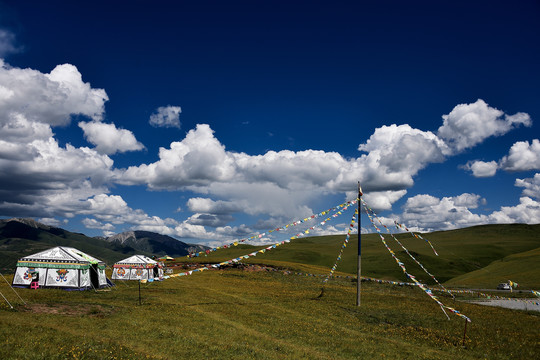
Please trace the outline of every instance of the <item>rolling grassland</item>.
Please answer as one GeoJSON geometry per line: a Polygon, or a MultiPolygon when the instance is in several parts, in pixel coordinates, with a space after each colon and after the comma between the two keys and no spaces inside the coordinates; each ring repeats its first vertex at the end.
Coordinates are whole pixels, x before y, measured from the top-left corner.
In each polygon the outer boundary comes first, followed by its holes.
{"type": "MultiPolygon", "coordinates": [[[[266,271],[250,272],[232,268],[227,270],[211,270],[152,283],[141,284],[141,301],[139,305],[139,282],[120,282],[110,291],[66,291],[51,289],[17,289],[28,306],[14,299],[15,309],[11,310],[4,302],[0,307],[0,358],[5,359],[318,359],[362,359],[385,358],[408,359],[505,359],[534,358],[538,353],[540,314],[470,304],[440,296],[443,302],[472,318],[463,342],[465,320],[449,313],[449,321],[436,303],[416,287],[362,283],[362,305],[356,308],[356,284],[351,280],[336,278],[328,283],[324,296],[320,298],[321,278],[292,275],[266,271]]],[[[304,272],[317,272],[321,268],[303,265],[304,272]]],[[[5,295],[14,298],[5,284],[0,289],[5,295]]]]}
{"type": "MultiPolygon", "coordinates": [[[[509,224],[480,226],[448,231],[438,232],[422,235],[431,242],[439,255],[436,256],[430,246],[423,240],[415,238],[407,233],[394,235],[440,282],[459,287],[464,286],[495,288],[498,283],[510,280],[519,283],[521,288],[530,289],[540,289],[540,225],[509,224]]],[[[297,239],[286,245],[246,260],[247,263],[261,263],[275,265],[283,262],[296,264],[319,265],[323,274],[333,266],[345,235],[302,238],[297,239]]],[[[401,281],[409,281],[382,244],[377,234],[362,235],[362,276],[401,281]]],[[[213,252],[206,256],[189,259],[184,257],[178,259],[184,262],[207,262],[216,263],[247,254],[263,247],[239,246],[213,252]]],[[[409,271],[422,281],[431,285],[436,284],[405,252],[389,235],[385,235],[386,241],[409,271]]],[[[338,265],[338,270],[350,274],[356,274],[358,236],[351,235],[350,241],[338,265]]]]}
{"type": "MultiPolygon", "coordinates": [[[[268,271],[263,267],[250,266],[243,268],[215,269],[141,285],[141,297],[139,301],[139,282],[119,282],[109,291],[67,291],[52,289],[16,289],[27,305],[17,298],[6,282],[0,279],[0,290],[15,307],[11,310],[5,301],[0,302],[0,359],[381,359],[535,359],[540,351],[540,313],[485,306],[465,302],[471,295],[460,295],[454,300],[443,293],[436,294],[443,303],[460,311],[472,320],[465,329],[465,320],[451,313],[447,317],[433,300],[417,287],[362,282],[362,306],[356,307],[356,280],[339,277],[330,279],[321,298],[322,277],[287,274],[283,271],[268,271]]],[[[520,284],[519,289],[540,289],[540,225],[493,225],[426,234],[440,255],[435,255],[427,243],[408,234],[395,235],[432,274],[448,286],[494,288],[499,282],[514,281],[520,284]]],[[[327,274],[340,249],[344,236],[327,236],[301,239],[242,261],[248,264],[265,264],[276,269],[309,274],[327,274]]],[[[362,235],[362,276],[401,281],[409,281],[380,242],[378,234],[362,235]]],[[[240,245],[194,258],[178,258],[169,264],[175,273],[184,272],[187,266],[221,262],[247,254],[263,247],[240,245]]],[[[356,273],[357,237],[353,235],[335,274],[344,276],[356,273]]],[[[388,235],[388,243],[410,272],[429,284],[434,283],[388,235]]],[[[513,292],[511,296],[521,297],[533,294],[513,292]]]]}

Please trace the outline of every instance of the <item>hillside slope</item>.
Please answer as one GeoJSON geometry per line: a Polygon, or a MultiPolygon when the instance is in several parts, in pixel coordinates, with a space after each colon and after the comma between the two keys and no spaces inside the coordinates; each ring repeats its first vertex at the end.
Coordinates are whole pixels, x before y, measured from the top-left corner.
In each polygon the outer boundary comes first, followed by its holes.
{"type": "MultiPolygon", "coordinates": [[[[516,255],[540,248],[540,225],[508,224],[510,225],[485,225],[449,231],[436,232],[424,235],[433,245],[440,256],[436,256],[431,248],[425,241],[413,237],[409,234],[394,235],[441,283],[474,271],[479,271],[494,262],[502,260],[511,255],[516,255]]],[[[326,236],[298,239],[248,260],[254,263],[270,263],[274,261],[290,262],[322,266],[328,269],[332,267],[340,250],[345,235],[326,236]]],[[[363,234],[362,239],[362,276],[405,281],[407,278],[382,244],[378,234],[363,234]]],[[[396,255],[405,265],[408,271],[420,280],[429,284],[434,284],[433,280],[419,267],[388,234],[385,239],[396,255]]],[[[358,235],[352,235],[336,270],[352,274],[356,274],[358,235]]],[[[212,253],[205,257],[192,259],[188,261],[219,262],[249,253],[262,247],[239,246],[212,253]]],[[[532,275],[540,271],[540,263],[531,262],[532,275]]],[[[489,282],[489,287],[495,287],[499,279],[494,277],[489,282]]],[[[533,286],[540,287],[539,281],[532,279],[528,282],[533,286]]],[[[487,272],[492,270],[488,267],[487,272]]]]}
{"type": "Polygon", "coordinates": [[[461,275],[454,278],[446,283],[450,286],[458,286],[479,287],[484,288],[489,287],[493,287],[493,284],[506,282],[510,280],[519,284],[518,289],[540,289],[540,247],[532,250],[508,256],[500,260],[496,260],[484,268],[461,275]]]}

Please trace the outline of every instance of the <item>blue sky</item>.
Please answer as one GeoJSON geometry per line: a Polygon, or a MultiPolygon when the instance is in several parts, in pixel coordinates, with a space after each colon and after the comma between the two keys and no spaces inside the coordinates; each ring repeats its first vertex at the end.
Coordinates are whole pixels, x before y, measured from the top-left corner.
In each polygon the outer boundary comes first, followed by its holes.
{"type": "MultiPolygon", "coordinates": [[[[155,231],[190,242],[224,243],[300,219],[355,197],[356,182],[361,181],[367,202],[385,218],[395,219],[419,231],[449,229],[488,223],[540,223],[539,66],[540,4],[536,1],[423,2],[307,1],[199,1],[195,2],[97,1],[86,4],[64,1],[0,1],[0,212],[1,217],[27,217],[92,236],[113,234],[132,229],[155,231]]],[[[316,233],[344,233],[348,218],[316,233]]]]}

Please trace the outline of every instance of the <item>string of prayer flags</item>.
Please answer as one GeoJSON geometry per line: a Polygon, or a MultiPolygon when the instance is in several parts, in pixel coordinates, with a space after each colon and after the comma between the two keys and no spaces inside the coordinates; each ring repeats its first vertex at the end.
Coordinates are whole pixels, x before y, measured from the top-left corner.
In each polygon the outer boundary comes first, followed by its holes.
{"type": "Polygon", "coordinates": [[[394,222],[396,226],[398,229],[402,229],[408,232],[414,236],[416,238],[421,239],[427,242],[430,246],[436,255],[438,256],[438,254],[433,246],[429,240],[424,238],[419,234],[417,234],[408,229],[407,227],[402,224],[401,224],[394,220],[394,222]]]}
{"type": "MultiPolygon", "coordinates": [[[[225,265],[235,263],[247,258],[256,256],[260,253],[264,253],[300,237],[304,236],[308,232],[304,231],[299,233],[287,240],[284,240],[257,251],[232,259],[222,262],[218,264],[211,265],[211,267],[216,268],[225,265]]],[[[183,276],[190,275],[198,271],[208,270],[208,267],[205,266],[200,268],[186,272],[177,274],[171,275],[171,277],[183,276]]],[[[353,200],[346,203],[340,205],[335,208],[341,208],[340,213],[348,209],[349,205],[357,203],[357,200],[353,200]]],[[[335,214],[328,218],[326,220],[309,228],[308,230],[312,230],[318,227],[323,225],[333,217],[338,216],[335,214]]],[[[313,217],[317,217],[314,214],[313,217]]]]}
{"type": "Polygon", "coordinates": [[[392,249],[387,244],[383,235],[380,230],[376,225],[371,216],[367,208],[365,208],[366,212],[371,223],[377,231],[382,243],[389,252],[398,265],[402,270],[405,275],[410,279],[421,289],[433,300],[441,307],[441,309],[445,314],[448,317],[445,310],[446,309],[458,316],[464,318],[467,322],[471,322],[470,318],[463,314],[462,314],[457,310],[453,308],[443,304],[432,292],[428,287],[418,281],[415,276],[409,273],[402,262],[397,257],[392,249]]]}
{"type": "Polygon", "coordinates": [[[512,293],[513,291],[513,289],[518,287],[519,285],[519,284],[514,282],[510,280],[508,280],[508,284],[510,285],[510,289],[512,293]]]}
{"type": "Polygon", "coordinates": [[[323,284],[327,284],[326,283],[333,274],[337,268],[338,264],[338,263],[341,259],[344,249],[346,248],[350,238],[351,233],[354,228],[355,220],[358,215],[358,211],[356,208],[355,211],[351,220],[348,230],[347,234],[341,248],[337,258],[334,264],[329,273],[323,282],[323,284]]]}
{"type": "MultiPolygon", "coordinates": [[[[284,230],[290,227],[299,225],[305,222],[325,215],[329,213],[337,210],[342,209],[335,214],[321,222],[320,225],[324,225],[328,221],[342,214],[342,211],[346,210],[349,205],[356,204],[357,200],[349,201],[333,207],[329,209],[316,214],[310,216],[301,220],[294,221],[294,222],[278,228],[259,234],[254,235],[250,237],[239,240],[237,240],[232,243],[218,247],[195,253],[191,253],[185,256],[189,258],[193,257],[197,257],[210,254],[210,253],[221,249],[225,249],[234,246],[238,246],[239,243],[243,243],[250,240],[261,238],[264,236],[273,232],[284,230]]],[[[305,231],[306,235],[313,227],[305,231]]]]}
{"type": "MultiPolygon", "coordinates": [[[[394,235],[387,226],[383,224],[380,218],[376,216],[375,212],[367,205],[362,198],[362,203],[365,207],[367,213],[369,209],[369,211],[378,221],[380,225],[384,227],[396,243],[400,245],[400,246],[406,253],[416,264],[420,266],[423,271],[427,274],[442,288],[449,294],[454,297],[452,293],[447,290],[437,279],[434,275],[429,272],[409,251],[394,235]]],[[[368,212],[368,216],[370,216],[369,214],[368,212]]]]}

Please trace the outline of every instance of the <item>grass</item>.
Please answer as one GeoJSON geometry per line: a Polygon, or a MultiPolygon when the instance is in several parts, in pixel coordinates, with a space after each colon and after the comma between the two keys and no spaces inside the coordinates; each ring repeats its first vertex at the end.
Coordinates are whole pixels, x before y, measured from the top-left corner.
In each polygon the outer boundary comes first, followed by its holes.
{"type": "MultiPolygon", "coordinates": [[[[106,292],[69,292],[51,289],[28,290],[18,289],[19,294],[28,302],[28,306],[17,305],[14,311],[0,304],[0,340],[0,359],[210,359],[362,359],[385,358],[414,359],[477,359],[481,358],[504,359],[534,358],[538,352],[538,326],[540,317],[538,313],[516,311],[457,302],[441,297],[444,303],[457,308],[473,320],[467,327],[466,347],[462,347],[464,320],[452,315],[449,322],[434,302],[417,288],[362,283],[362,305],[355,307],[356,285],[348,280],[332,280],[327,286],[324,297],[317,299],[321,285],[321,278],[284,275],[279,272],[249,272],[238,270],[213,270],[159,282],[141,285],[142,305],[139,305],[138,282],[119,282],[114,290],[106,292]]],[[[0,291],[5,295],[16,300],[5,282],[0,291]]],[[[306,272],[315,272],[321,268],[301,265],[306,272]]]]}
{"type": "MultiPolygon", "coordinates": [[[[450,231],[436,232],[424,235],[433,245],[440,256],[436,256],[428,244],[424,241],[413,237],[409,234],[401,234],[395,235],[409,251],[441,282],[453,285],[484,286],[495,288],[499,282],[505,282],[509,279],[517,282],[524,287],[536,289],[540,288],[540,253],[532,251],[540,247],[540,225],[510,224],[512,225],[496,225],[478,226],[450,231]],[[507,267],[497,267],[498,271],[492,273],[491,263],[513,261],[507,267]],[[526,257],[530,266],[526,267],[518,260],[512,261],[514,255],[526,257]],[[513,270],[513,265],[520,268],[517,272],[527,271],[520,276],[513,270]],[[479,275],[471,278],[463,277],[468,273],[479,275]],[[453,280],[464,279],[463,283],[453,280]]],[[[286,245],[257,256],[246,261],[274,265],[278,262],[313,265],[328,269],[333,266],[345,235],[313,237],[297,239],[286,245]]],[[[377,234],[362,235],[362,275],[377,278],[404,281],[408,280],[384,247],[377,234]]],[[[177,259],[182,261],[215,263],[228,260],[262,248],[245,245],[217,251],[204,256],[191,259],[183,258],[177,259]]],[[[404,263],[410,273],[414,274],[418,279],[432,285],[436,283],[417,264],[413,262],[397,243],[387,234],[386,241],[404,263]]],[[[338,265],[338,270],[350,274],[356,274],[358,235],[351,235],[350,242],[338,265]]]]}
{"type": "MultiPolygon", "coordinates": [[[[540,350],[538,341],[540,313],[476,305],[460,301],[471,298],[470,294],[461,295],[456,302],[440,294],[442,302],[457,309],[472,319],[463,342],[465,320],[449,313],[449,321],[434,301],[418,288],[362,282],[362,305],[356,308],[356,283],[345,278],[332,279],[326,287],[325,296],[318,298],[323,278],[289,275],[278,272],[249,272],[238,269],[212,270],[141,285],[142,301],[139,305],[138,282],[118,282],[113,291],[66,291],[51,289],[16,289],[29,305],[23,306],[4,280],[0,278],[0,292],[16,305],[12,311],[5,302],[0,302],[0,359],[7,359],[306,359],[369,359],[378,358],[417,359],[534,359],[540,350]]],[[[510,279],[519,283],[521,288],[540,289],[540,225],[489,225],[425,235],[441,255],[437,257],[425,242],[403,233],[396,236],[435,276],[448,285],[495,288],[496,284],[510,279]]],[[[244,261],[305,273],[327,274],[334,262],[345,235],[301,239],[244,261]]],[[[381,243],[376,234],[362,236],[362,275],[393,280],[407,280],[381,243]]],[[[263,247],[241,245],[192,259],[180,258],[185,262],[216,263],[250,253],[263,247]]],[[[355,274],[358,237],[353,235],[338,267],[338,274],[355,274]]],[[[388,235],[387,241],[410,272],[423,281],[428,279],[388,235]]]]}
{"type": "Polygon", "coordinates": [[[519,288],[531,289],[529,288],[537,289],[540,275],[539,273],[540,255],[540,247],[535,249],[528,251],[508,256],[500,260],[495,261],[489,265],[479,270],[468,273],[451,279],[447,284],[451,286],[455,285],[464,286],[487,287],[491,285],[495,282],[506,282],[509,280],[519,283],[519,288]]]}

